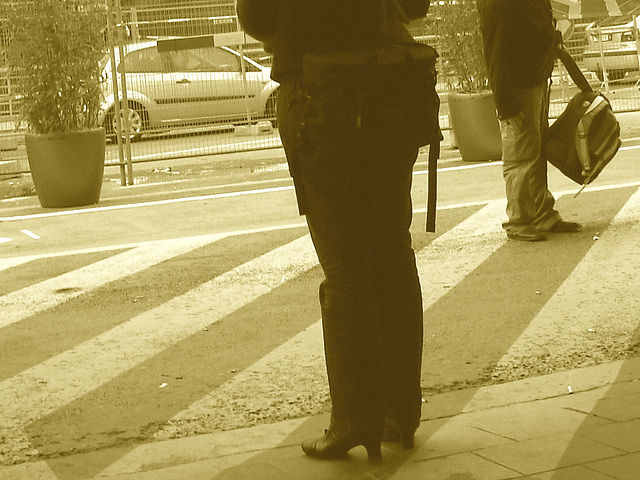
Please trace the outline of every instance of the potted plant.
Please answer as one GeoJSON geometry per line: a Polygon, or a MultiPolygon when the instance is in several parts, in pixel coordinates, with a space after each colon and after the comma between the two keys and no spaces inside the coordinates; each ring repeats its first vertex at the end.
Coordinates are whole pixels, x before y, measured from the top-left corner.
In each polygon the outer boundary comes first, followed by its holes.
{"type": "Polygon", "coordinates": [[[21,115],[28,128],[25,139],[32,178],[42,207],[67,207],[96,203],[99,199],[104,169],[105,130],[97,127],[98,115],[102,101],[101,78],[101,63],[104,57],[104,34],[106,23],[106,5],[100,0],[8,0],[3,7],[10,24],[7,51],[10,68],[14,69],[19,82],[18,88],[21,96],[21,115]]]}
{"type": "Polygon", "coordinates": [[[501,158],[501,147],[500,130],[493,96],[489,87],[477,9],[475,0],[447,0],[435,3],[432,8],[434,16],[432,29],[438,37],[442,62],[440,75],[444,78],[449,90],[447,97],[451,127],[462,158],[467,161],[476,161],[497,160],[501,158]]]}

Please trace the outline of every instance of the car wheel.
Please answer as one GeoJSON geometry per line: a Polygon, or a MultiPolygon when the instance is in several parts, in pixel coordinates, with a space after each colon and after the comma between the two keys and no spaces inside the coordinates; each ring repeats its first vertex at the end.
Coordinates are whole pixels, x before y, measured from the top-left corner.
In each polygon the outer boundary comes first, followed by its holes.
{"type": "MultiPolygon", "coordinates": [[[[143,130],[147,127],[148,121],[148,114],[142,105],[130,103],[128,111],[129,131],[129,139],[133,142],[141,140],[143,130]]],[[[118,123],[114,108],[109,113],[105,123],[107,130],[107,135],[114,138],[116,137],[118,130],[118,123]]],[[[121,119],[121,123],[124,123],[124,110],[121,110],[120,115],[121,119]]],[[[125,136],[123,133],[122,137],[124,140],[125,136]]]]}
{"type": "Polygon", "coordinates": [[[273,127],[276,128],[277,126],[277,90],[275,90],[268,99],[266,103],[265,108],[264,116],[266,119],[271,121],[273,127]]]}

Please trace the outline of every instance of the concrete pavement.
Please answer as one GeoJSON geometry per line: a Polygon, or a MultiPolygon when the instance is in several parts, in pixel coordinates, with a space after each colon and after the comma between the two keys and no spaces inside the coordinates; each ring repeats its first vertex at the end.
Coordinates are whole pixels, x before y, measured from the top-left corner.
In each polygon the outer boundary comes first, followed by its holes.
{"type": "Polygon", "coordinates": [[[421,425],[416,434],[416,444],[414,450],[404,450],[395,444],[383,444],[383,462],[369,464],[363,446],[353,449],[346,460],[323,461],[306,457],[298,445],[303,438],[320,434],[329,421],[326,415],[311,417],[231,431],[156,442],[139,446],[123,455],[120,448],[0,468],[0,480],[45,480],[87,478],[78,473],[98,455],[102,458],[112,456],[118,460],[93,478],[128,480],[326,480],[330,479],[441,480],[495,480],[501,479],[576,480],[637,480],[640,464],[640,357],[503,384],[439,394],[425,398],[421,425]]]}

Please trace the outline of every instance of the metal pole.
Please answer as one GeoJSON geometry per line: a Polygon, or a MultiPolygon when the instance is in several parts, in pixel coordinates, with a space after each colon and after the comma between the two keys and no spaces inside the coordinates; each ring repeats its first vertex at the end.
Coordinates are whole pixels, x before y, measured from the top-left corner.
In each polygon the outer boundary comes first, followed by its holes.
{"type": "Polygon", "coordinates": [[[239,48],[242,80],[243,92],[245,103],[246,112],[248,125],[251,127],[252,120],[251,119],[251,113],[250,108],[248,91],[246,73],[246,66],[245,62],[243,45],[241,44],[239,48]]]}
{"type": "Polygon", "coordinates": [[[109,50],[112,78],[113,92],[115,101],[114,107],[116,138],[118,149],[118,157],[120,169],[121,182],[121,186],[126,186],[127,182],[124,157],[124,153],[121,135],[116,134],[122,131],[122,123],[120,105],[118,100],[119,96],[119,91],[116,67],[115,49],[116,37],[114,30],[114,21],[112,15],[115,13],[113,0],[110,0],[108,8],[107,23],[109,43],[109,50]]]}
{"type": "Polygon", "coordinates": [[[609,92],[608,75],[606,68],[605,62],[604,49],[602,39],[601,27],[599,25],[597,28],[598,41],[599,45],[601,63],[602,67],[603,83],[605,92],[609,92]]]}
{"type": "Polygon", "coordinates": [[[638,17],[637,15],[633,15],[634,34],[636,42],[636,52],[638,60],[639,69],[640,71],[640,30],[638,27],[638,17]]]}
{"type": "MultiPolygon", "coordinates": [[[[250,129],[252,123],[251,116],[247,83],[246,74],[246,67],[244,55],[244,49],[242,44],[240,44],[239,47],[241,70],[242,79],[243,93],[247,118],[247,122],[250,129]]],[[[240,23],[239,23],[237,15],[237,0],[235,0],[236,24],[236,31],[241,31],[240,23]]]]}
{"type": "Polygon", "coordinates": [[[131,31],[132,39],[136,41],[140,40],[140,36],[138,24],[137,9],[134,5],[132,8],[131,6],[131,21],[132,27],[131,31]]]}
{"type": "MultiPolygon", "coordinates": [[[[118,67],[119,72],[115,72],[121,74],[122,92],[122,129],[119,133],[124,136],[127,173],[127,185],[133,185],[134,181],[133,175],[131,146],[129,109],[127,93],[126,71],[124,58],[125,56],[123,45],[124,41],[123,34],[123,23],[121,7],[118,0],[118,6],[116,10],[116,16],[119,52],[120,58],[120,64],[118,67]]],[[[116,101],[116,104],[120,102],[116,101]]]]}
{"type": "Polygon", "coordinates": [[[567,83],[566,70],[563,63],[556,59],[556,65],[558,66],[558,70],[560,82],[561,92],[561,97],[563,101],[567,99],[567,83]]]}

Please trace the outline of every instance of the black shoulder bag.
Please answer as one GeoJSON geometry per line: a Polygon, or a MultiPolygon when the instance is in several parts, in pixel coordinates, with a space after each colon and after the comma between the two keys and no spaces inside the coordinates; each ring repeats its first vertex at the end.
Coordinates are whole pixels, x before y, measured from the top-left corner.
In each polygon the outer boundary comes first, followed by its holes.
{"type": "Polygon", "coordinates": [[[620,134],[620,127],[609,102],[601,93],[594,91],[568,52],[561,46],[558,56],[581,91],[572,98],[564,111],[549,128],[543,132],[542,153],[546,159],[566,176],[583,187],[578,193],[594,180],[612,159],[621,145],[620,134]]]}

